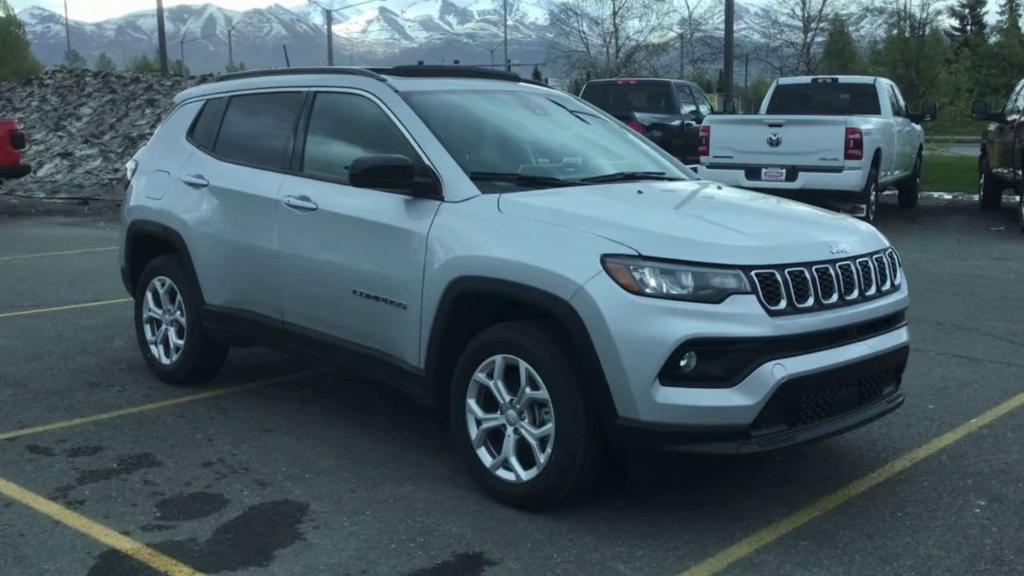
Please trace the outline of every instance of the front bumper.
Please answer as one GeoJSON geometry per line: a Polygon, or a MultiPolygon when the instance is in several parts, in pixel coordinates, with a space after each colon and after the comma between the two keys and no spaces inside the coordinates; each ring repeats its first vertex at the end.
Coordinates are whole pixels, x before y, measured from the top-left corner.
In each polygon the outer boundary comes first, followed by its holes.
{"type": "MultiPolygon", "coordinates": [[[[889,295],[859,305],[781,317],[769,317],[753,295],[736,295],[717,305],[697,304],[641,297],[626,293],[603,274],[598,274],[574,295],[573,301],[594,341],[616,411],[613,428],[666,431],[675,439],[690,437],[700,441],[674,443],[713,445],[718,438],[735,445],[737,441],[752,440],[755,422],[771,399],[786,383],[803,381],[816,375],[839,374],[858,366],[869,367],[909,346],[909,330],[905,324],[856,340],[821,349],[765,361],[732,386],[719,388],[694,388],[663,385],[658,376],[666,360],[683,344],[700,339],[766,339],[840,329],[901,313],[908,305],[907,283],[889,295]]],[[[834,421],[812,430],[787,430],[801,442],[810,434],[830,434],[837,425],[834,421]]],[[[742,449],[751,451],[753,445],[787,444],[779,438],[762,438],[742,449]]],[[[887,411],[879,405],[862,414],[864,422],[887,411]]],[[[900,402],[895,395],[886,399],[884,407],[900,402]]],[[[895,377],[902,375],[902,362],[895,377]]]]}

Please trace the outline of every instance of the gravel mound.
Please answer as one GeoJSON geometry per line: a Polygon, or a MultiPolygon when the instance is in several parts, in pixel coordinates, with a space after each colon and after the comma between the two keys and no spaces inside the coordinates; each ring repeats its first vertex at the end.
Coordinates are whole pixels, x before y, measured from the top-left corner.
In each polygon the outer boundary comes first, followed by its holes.
{"type": "Polygon", "coordinates": [[[43,198],[120,198],[122,192],[118,186],[125,164],[152,134],[169,108],[174,95],[191,86],[208,80],[209,76],[188,78],[159,76],[155,74],[105,73],[86,70],[51,70],[41,75],[15,82],[0,83],[0,117],[17,118],[28,137],[29,145],[23,161],[33,166],[32,174],[22,179],[4,182],[0,193],[43,198]]]}

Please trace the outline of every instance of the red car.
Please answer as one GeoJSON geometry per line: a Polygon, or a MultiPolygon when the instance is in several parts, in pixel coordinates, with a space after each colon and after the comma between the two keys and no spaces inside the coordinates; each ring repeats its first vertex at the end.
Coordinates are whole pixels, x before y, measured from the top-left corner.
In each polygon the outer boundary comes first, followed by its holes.
{"type": "Polygon", "coordinates": [[[31,166],[21,163],[22,157],[21,151],[26,148],[26,139],[24,133],[20,131],[15,120],[7,119],[0,119],[0,180],[18,178],[28,175],[31,171],[31,166]]]}

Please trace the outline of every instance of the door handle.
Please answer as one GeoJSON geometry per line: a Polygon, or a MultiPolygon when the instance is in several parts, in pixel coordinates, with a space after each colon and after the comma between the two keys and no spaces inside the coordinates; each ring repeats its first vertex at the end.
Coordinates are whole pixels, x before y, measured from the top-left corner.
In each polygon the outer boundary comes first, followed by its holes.
{"type": "Polygon", "coordinates": [[[283,203],[287,206],[296,210],[309,211],[314,211],[318,209],[318,205],[307,196],[303,195],[299,195],[297,196],[284,196],[283,203]]]}
{"type": "Polygon", "coordinates": [[[184,175],[181,179],[186,185],[197,188],[204,188],[208,186],[209,182],[204,176],[196,174],[197,175],[184,175]]]}

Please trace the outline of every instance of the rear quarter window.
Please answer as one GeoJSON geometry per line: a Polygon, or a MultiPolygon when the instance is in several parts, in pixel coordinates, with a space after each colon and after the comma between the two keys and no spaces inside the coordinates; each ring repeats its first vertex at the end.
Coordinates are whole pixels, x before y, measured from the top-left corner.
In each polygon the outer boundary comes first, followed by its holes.
{"type": "Polygon", "coordinates": [[[265,169],[280,170],[289,167],[295,132],[304,97],[300,91],[236,96],[232,97],[227,106],[214,149],[214,154],[225,160],[265,169]]]}
{"type": "Polygon", "coordinates": [[[873,84],[826,82],[806,83],[777,85],[773,92],[766,111],[767,114],[787,115],[881,115],[879,98],[876,88],[873,84]]]}
{"type": "Polygon", "coordinates": [[[198,147],[207,150],[212,150],[226,105],[226,98],[217,98],[206,101],[198,115],[189,133],[189,141],[198,147]]]}

